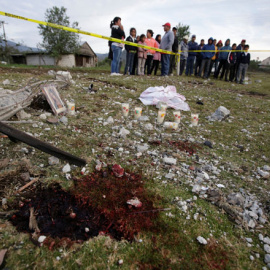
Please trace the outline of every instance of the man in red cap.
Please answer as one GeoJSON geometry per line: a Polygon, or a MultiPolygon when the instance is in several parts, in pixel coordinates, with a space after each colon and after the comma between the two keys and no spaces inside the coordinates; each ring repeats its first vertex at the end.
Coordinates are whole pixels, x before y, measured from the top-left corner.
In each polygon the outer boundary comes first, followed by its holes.
{"type": "Polygon", "coordinates": [[[246,43],[246,41],[247,40],[243,39],[240,44],[236,47],[236,51],[240,51],[236,53],[237,60],[236,61],[236,66],[235,71],[236,69],[235,73],[236,71],[235,76],[235,82],[237,77],[237,76],[240,63],[240,56],[242,51],[244,51],[244,47],[246,43]]]}
{"type": "MultiPolygon", "coordinates": [[[[166,50],[168,51],[172,51],[172,46],[174,42],[174,35],[172,31],[169,29],[171,29],[171,25],[170,23],[166,23],[163,25],[165,33],[163,37],[162,38],[160,45],[160,49],[166,50]]],[[[170,64],[170,54],[161,54],[161,76],[168,76],[169,72],[170,64]]]]}

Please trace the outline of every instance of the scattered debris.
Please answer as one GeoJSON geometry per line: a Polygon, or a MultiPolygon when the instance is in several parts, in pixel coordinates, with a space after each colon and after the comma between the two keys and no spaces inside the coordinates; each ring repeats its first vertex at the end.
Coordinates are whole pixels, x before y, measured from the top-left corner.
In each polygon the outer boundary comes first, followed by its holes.
{"type": "Polygon", "coordinates": [[[198,242],[203,245],[207,245],[207,240],[204,238],[200,236],[198,236],[197,239],[198,242]]]}
{"type": "Polygon", "coordinates": [[[220,121],[225,120],[228,116],[229,118],[230,112],[227,108],[224,107],[224,106],[220,106],[212,115],[208,117],[208,120],[213,121],[220,121]]]}

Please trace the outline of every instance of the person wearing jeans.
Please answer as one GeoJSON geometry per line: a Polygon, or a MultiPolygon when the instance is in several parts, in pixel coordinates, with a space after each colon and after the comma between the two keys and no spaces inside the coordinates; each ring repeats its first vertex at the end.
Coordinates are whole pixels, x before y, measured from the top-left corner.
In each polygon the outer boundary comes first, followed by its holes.
{"type": "MultiPolygon", "coordinates": [[[[137,47],[125,44],[126,56],[126,63],[124,73],[124,75],[128,74],[129,76],[132,72],[134,59],[134,57],[137,52],[137,47]]],[[[130,31],[130,35],[131,36],[127,37],[126,41],[133,42],[133,43],[137,43],[136,38],[136,30],[135,28],[131,28],[130,31]]]]}
{"type": "MultiPolygon", "coordinates": [[[[119,75],[120,63],[121,56],[122,52],[122,48],[125,46],[122,43],[114,42],[111,43],[111,48],[113,56],[112,62],[111,65],[111,75],[119,75]]],[[[121,18],[117,17],[115,17],[110,26],[111,30],[111,37],[124,40],[125,36],[125,34],[123,30],[123,27],[121,23],[121,18]]]]}
{"type": "Polygon", "coordinates": [[[192,38],[190,42],[188,42],[189,51],[187,61],[185,74],[188,76],[189,75],[193,75],[193,69],[196,57],[197,52],[193,52],[194,50],[198,50],[198,45],[196,41],[195,43],[196,37],[196,35],[192,35],[192,38]]]}
{"type": "Polygon", "coordinates": [[[203,78],[207,79],[208,77],[211,60],[211,59],[215,54],[215,47],[213,44],[213,39],[211,36],[208,40],[208,44],[204,45],[204,46],[201,53],[203,58],[202,61],[198,76],[201,77],[203,70],[204,72],[203,78]],[[211,51],[213,52],[208,52],[211,51]],[[204,52],[205,51],[207,52],[204,52]]]}
{"type": "Polygon", "coordinates": [[[188,45],[187,43],[188,37],[187,35],[183,37],[183,41],[181,41],[180,46],[181,53],[180,56],[180,71],[179,75],[182,75],[183,72],[186,64],[186,62],[188,55],[188,45]]]}
{"type": "MultiPolygon", "coordinates": [[[[172,51],[172,46],[174,42],[174,35],[172,31],[170,30],[171,26],[171,24],[169,23],[167,23],[163,25],[165,33],[161,40],[160,46],[160,50],[161,49],[169,51],[172,51]]],[[[161,76],[168,76],[169,72],[170,64],[170,55],[168,54],[162,54],[161,57],[161,76]]]]}

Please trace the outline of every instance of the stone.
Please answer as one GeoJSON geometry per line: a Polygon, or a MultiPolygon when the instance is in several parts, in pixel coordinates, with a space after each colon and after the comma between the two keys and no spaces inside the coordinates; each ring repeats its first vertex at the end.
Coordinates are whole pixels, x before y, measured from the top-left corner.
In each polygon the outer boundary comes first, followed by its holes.
{"type": "Polygon", "coordinates": [[[46,120],[47,118],[46,114],[42,114],[39,116],[41,118],[39,119],[46,120]]]}
{"type": "Polygon", "coordinates": [[[166,157],[164,157],[163,160],[164,163],[170,165],[176,165],[177,159],[166,157]]]}
{"type": "Polygon", "coordinates": [[[264,239],[263,235],[262,234],[258,234],[260,235],[258,236],[260,241],[263,241],[264,239]]]}
{"type": "Polygon", "coordinates": [[[197,193],[199,193],[201,191],[202,187],[199,185],[194,185],[192,189],[192,192],[197,193]]]}
{"type": "Polygon", "coordinates": [[[193,216],[193,219],[196,220],[198,219],[199,215],[199,213],[195,213],[193,216]]]}
{"type": "Polygon", "coordinates": [[[243,196],[239,193],[232,193],[228,195],[227,201],[229,204],[243,206],[245,202],[245,200],[243,196]]]}
{"type": "Polygon", "coordinates": [[[264,244],[264,250],[265,252],[270,254],[270,246],[268,244],[264,244]]]}
{"type": "Polygon", "coordinates": [[[153,125],[150,123],[149,123],[145,125],[144,128],[145,130],[149,130],[150,131],[154,129],[153,125]]]}
{"type": "Polygon", "coordinates": [[[197,239],[198,242],[203,245],[207,245],[207,240],[204,238],[200,236],[198,236],[197,239]]]}
{"type": "Polygon", "coordinates": [[[208,141],[205,141],[204,144],[205,145],[209,147],[209,148],[213,148],[212,142],[208,141]]]}
{"type": "Polygon", "coordinates": [[[22,120],[31,118],[31,114],[27,114],[24,110],[19,111],[16,115],[20,121],[21,120],[22,120]]]}
{"type": "Polygon", "coordinates": [[[142,116],[137,120],[142,121],[149,121],[149,117],[147,116],[142,116]]]}
{"type": "Polygon", "coordinates": [[[68,118],[66,116],[62,116],[59,121],[63,123],[65,125],[69,124],[68,123],[68,118]]]}
{"type": "Polygon", "coordinates": [[[10,83],[10,81],[11,80],[7,79],[3,81],[3,85],[9,85],[10,83]]]}
{"type": "Polygon", "coordinates": [[[7,203],[7,199],[6,198],[2,198],[2,206],[6,205],[7,203]]]}
{"type": "Polygon", "coordinates": [[[250,219],[248,223],[248,227],[253,228],[255,228],[256,224],[253,220],[254,219],[250,219]]]}
{"type": "Polygon", "coordinates": [[[49,165],[55,165],[59,164],[60,161],[59,160],[57,157],[52,156],[48,158],[48,161],[49,165]]]}
{"type": "Polygon", "coordinates": [[[267,264],[270,263],[270,254],[265,254],[264,262],[267,264]]]}
{"type": "Polygon", "coordinates": [[[258,172],[261,176],[261,177],[265,178],[269,178],[270,174],[269,172],[265,172],[265,171],[259,169],[258,172]]]}
{"type": "Polygon", "coordinates": [[[226,108],[224,106],[220,106],[209,118],[208,116],[209,120],[216,121],[221,121],[228,117],[230,115],[230,111],[226,108]]]}
{"type": "Polygon", "coordinates": [[[175,176],[175,174],[171,173],[169,173],[165,175],[165,178],[169,179],[173,179],[175,176]]]}
{"type": "Polygon", "coordinates": [[[49,70],[48,73],[49,76],[55,76],[56,74],[57,73],[53,70],[49,70]]]}
{"type": "Polygon", "coordinates": [[[270,171],[270,166],[266,165],[264,165],[263,168],[264,171],[270,171]]]}
{"type": "Polygon", "coordinates": [[[137,150],[137,151],[142,153],[148,150],[149,149],[149,145],[148,144],[144,144],[142,145],[138,145],[136,146],[137,150]]]}
{"type": "Polygon", "coordinates": [[[30,177],[30,176],[29,172],[24,172],[26,173],[21,173],[20,176],[21,179],[26,182],[29,181],[30,177]]]}
{"type": "Polygon", "coordinates": [[[72,78],[71,74],[69,73],[71,72],[65,71],[58,71],[56,74],[56,80],[61,80],[69,82],[71,82],[72,78]]]}
{"type": "Polygon", "coordinates": [[[110,124],[114,123],[114,120],[110,115],[106,121],[109,125],[110,124]]]}
{"type": "Polygon", "coordinates": [[[40,237],[39,235],[38,241],[39,243],[43,243],[46,238],[46,236],[41,235],[40,237]]]}
{"type": "Polygon", "coordinates": [[[264,237],[263,242],[266,244],[270,245],[270,238],[268,237],[264,237]]]}
{"type": "Polygon", "coordinates": [[[122,127],[119,132],[119,136],[122,138],[126,138],[126,135],[130,134],[130,131],[126,129],[123,127],[122,127]]]}
{"type": "Polygon", "coordinates": [[[246,238],[246,240],[248,243],[252,243],[254,241],[250,238],[246,238]]]}
{"type": "Polygon", "coordinates": [[[62,170],[63,173],[67,173],[71,171],[71,168],[69,164],[66,164],[62,169],[62,170]]]}
{"type": "Polygon", "coordinates": [[[250,256],[250,260],[253,261],[254,261],[255,258],[251,255],[250,256]]]}

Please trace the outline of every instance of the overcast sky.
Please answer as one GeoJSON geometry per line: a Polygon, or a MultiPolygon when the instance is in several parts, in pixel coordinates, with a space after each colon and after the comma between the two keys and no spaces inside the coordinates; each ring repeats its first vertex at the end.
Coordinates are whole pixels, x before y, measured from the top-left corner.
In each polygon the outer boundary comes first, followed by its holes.
{"type": "MultiPolygon", "coordinates": [[[[202,37],[206,40],[211,36],[224,42],[227,38],[238,45],[243,38],[247,40],[251,50],[270,50],[270,9],[269,0],[185,0],[187,1],[173,0],[169,1],[163,0],[146,1],[146,0],[127,1],[113,0],[115,1],[101,0],[96,1],[82,0],[73,1],[67,0],[63,1],[57,0],[35,0],[30,1],[24,0],[0,0],[0,10],[9,13],[43,21],[46,9],[54,6],[67,8],[67,14],[70,18],[70,22],[77,21],[81,30],[104,35],[110,37],[110,30],[109,25],[111,20],[116,16],[120,16],[127,36],[131,27],[137,28],[137,34],[145,33],[147,29],[153,29],[154,35],[163,33],[162,23],[170,22],[172,26],[176,26],[180,22],[190,26],[191,34],[196,34],[198,42],[202,37]]],[[[37,24],[0,15],[0,20],[7,23],[5,26],[7,39],[17,42],[23,42],[26,46],[36,47],[39,42],[42,42],[42,38],[39,34],[37,24]]],[[[108,41],[88,36],[80,35],[81,41],[87,41],[92,48],[97,53],[108,53],[108,41]]],[[[266,53],[251,53],[252,60],[258,57],[261,61],[270,55],[270,52],[266,53]]],[[[0,32],[4,31],[1,27],[0,32]]]]}

